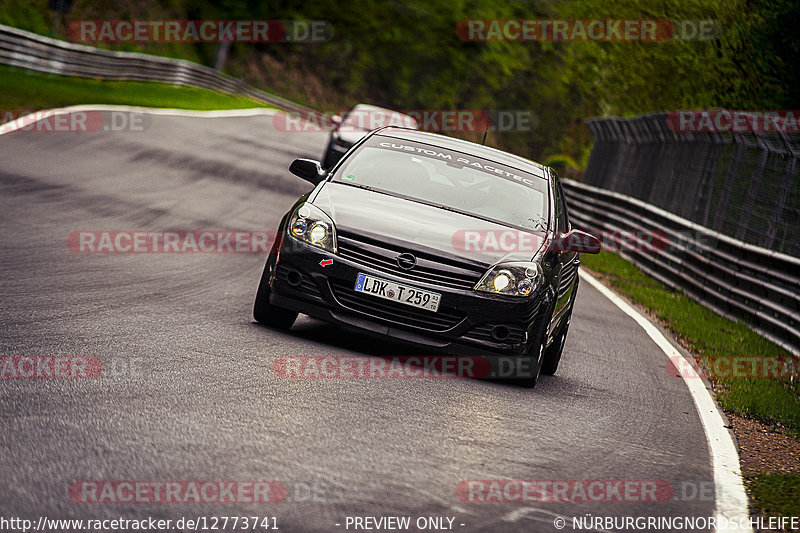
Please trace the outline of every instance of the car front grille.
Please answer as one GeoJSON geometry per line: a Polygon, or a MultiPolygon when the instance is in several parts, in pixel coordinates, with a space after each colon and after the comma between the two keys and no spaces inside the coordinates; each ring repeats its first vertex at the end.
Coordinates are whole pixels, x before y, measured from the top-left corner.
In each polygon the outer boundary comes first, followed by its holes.
{"type": "Polygon", "coordinates": [[[430,311],[356,292],[352,285],[333,280],[329,280],[333,294],[342,306],[349,309],[372,317],[422,329],[441,332],[451,329],[460,323],[465,318],[466,314],[454,309],[440,307],[437,312],[430,311]]]}
{"type": "Polygon", "coordinates": [[[486,267],[452,258],[442,258],[431,253],[389,244],[358,235],[340,232],[337,237],[339,255],[360,264],[401,276],[411,282],[424,282],[448,288],[465,289],[472,289],[486,272],[486,267]],[[411,270],[400,269],[395,259],[402,253],[412,253],[417,259],[417,265],[411,270]]]}

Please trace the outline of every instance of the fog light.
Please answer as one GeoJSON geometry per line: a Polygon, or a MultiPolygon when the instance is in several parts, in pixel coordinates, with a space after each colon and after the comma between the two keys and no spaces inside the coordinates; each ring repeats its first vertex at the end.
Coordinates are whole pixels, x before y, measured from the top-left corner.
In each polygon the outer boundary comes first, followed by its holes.
{"type": "Polygon", "coordinates": [[[291,229],[292,234],[298,237],[303,236],[307,230],[307,226],[306,222],[302,219],[297,219],[293,225],[291,229]]]}
{"type": "Polygon", "coordinates": [[[507,339],[510,335],[510,331],[508,327],[501,325],[496,325],[491,330],[491,334],[494,339],[499,341],[503,341],[507,339]]]}

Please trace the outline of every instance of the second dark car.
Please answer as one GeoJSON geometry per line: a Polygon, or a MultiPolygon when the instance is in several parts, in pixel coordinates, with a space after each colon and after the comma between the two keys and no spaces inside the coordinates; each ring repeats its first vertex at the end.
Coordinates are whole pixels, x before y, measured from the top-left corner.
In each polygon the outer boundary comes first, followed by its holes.
{"type": "Polygon", "coordinates": [[[413,117],[396,111],[367,104],[358,104],[341,117],[333,116],[334,128],[330,134],[321,165],[323,169],[329,169],[339,161],[348,150],[371,131],[386,126],[398,126],[413,129],[418,129],[419,125],[413,117]]]}
{"type": "Polygon", "coordinates": [[[316,161],[298,158],[290,167],[291,172],[315,184],[315,189],[298,200],[280,223],[277,238],[268,257],[256,296],[254,316],[259,323],[289,330],[299,312],[350,328],[455,353],[478,353],[513,358],[525,364],[514,377],[533,387],[540,373],[556,373],[570,322],[578,281],[579,252],[598,253],[601,243],[591,235],[571,229],[566,202],[557,175],[549,168],[496,149],[440,135],[399,128],[382,128],[367,135],[328,172],[316,161]]]}

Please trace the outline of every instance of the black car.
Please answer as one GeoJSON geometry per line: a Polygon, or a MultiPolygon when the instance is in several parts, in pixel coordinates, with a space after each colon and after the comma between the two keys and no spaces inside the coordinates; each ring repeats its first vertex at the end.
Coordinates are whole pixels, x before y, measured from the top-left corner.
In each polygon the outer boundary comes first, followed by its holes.
{"type": "Polygon", "coordinates": [[[324,153],[321,168],[328,169],[338,162],[347,151],[372,130],[387,126],[398,126],[406,128],[418,129],[419,125],[413,117],[388,109],[367,104],[358,104],[341,117],[335,115],[332,119],[334,126],[324,153]]]}
{"type": "Polygon", "coordinates": [[[262,324],[289,330],[299,313],[350,328],[453,353],[492,355],[490,361],[511,359],[519,364],[514,378],[532,387],[541,372],[552,375],[557,369],[568,328],[578,285],[579,252],[598,253],[601,244],[594,236],[570,228],[567,208],[559,180],[551,169],[499,150],[442,135],[400,128],[383,128],[366,135],[331,171],[324,171],[316,160],[295,159],[289,171],[317,186],[301,198],[281,220],[276,240],[268,256],[255,301],[254,318],[262,324]]]}

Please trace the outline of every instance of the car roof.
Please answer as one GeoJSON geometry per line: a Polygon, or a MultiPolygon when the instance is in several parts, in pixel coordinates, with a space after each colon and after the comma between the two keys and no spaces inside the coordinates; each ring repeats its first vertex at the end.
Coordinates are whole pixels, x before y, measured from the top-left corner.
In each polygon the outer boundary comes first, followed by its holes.
{"type": "Polygon", "coordinates": [[[393,113],[402,115],[403,113],[394,110],[373,105],[369,104],[356,104],[351,110],[351,112],[357,110],[361,111],[364,110],[374,110],[387,111],[393,113]]]}
{"type": "Polygon", "coordinates": [[[478,156],[525,171],[542,178],[547,178],[548,174],[547,167],[538,163],[504,151],[476,143],[439,134],[404,128],[394,127],[385,127],[372,132],[372,135],[377,135],[419,142],[478,156]]]}
{"type": "MultiPolygon", "coordinates": [[[[405,117],[404,123],[408,125],[408,119],[418,126],[418,121],[413,117],[395,110],[367,104],[358,104],[347,112],[343,118],[343,121],[347,122],[349,120],[349,116],[355,113],[361,113],[384,112],[393,117],[405,117]]],[[[358,129],[367,132],[371,130],[371,128],[358,125],[358,129]]]]}

